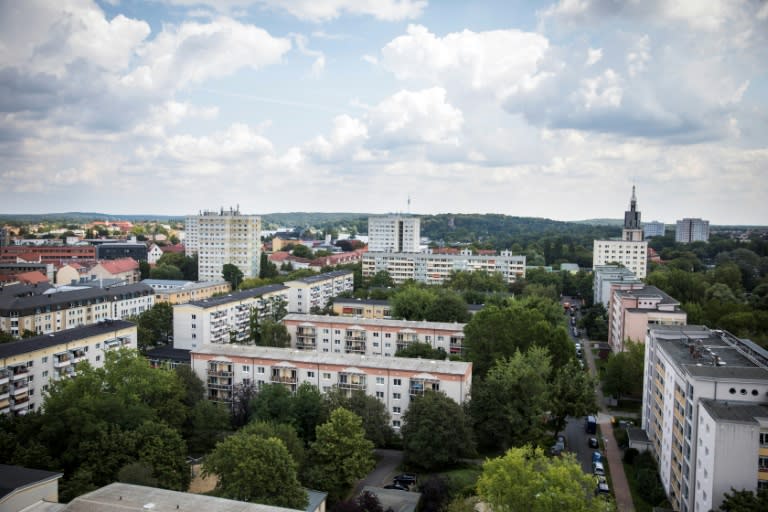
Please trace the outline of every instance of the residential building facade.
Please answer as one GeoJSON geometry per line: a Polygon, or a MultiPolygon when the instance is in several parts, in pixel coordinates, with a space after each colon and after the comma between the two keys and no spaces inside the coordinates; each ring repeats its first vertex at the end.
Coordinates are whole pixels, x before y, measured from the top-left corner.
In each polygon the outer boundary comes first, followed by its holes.
{"type": "Polygon", "coordinates": [[[350,298],[336,298],[333,302],[333,314],[338,316],[351,317],[359,317],[371,319],[387,319],[391,318],[391,308],[387,300],[360,299],[350,298]]]}
{"type": "Polygon", "coordinates": [[[91,245],[11,245],[0,247],[0,262],[9,263],[16,263],[18,258],[22,258],[26,261],[34,261],[42,263],[50,263],[57,264],[60,260],[73,259],[79,259],[92,260],[96,259],[96,247],[91,245]]]}
{"type": "Polygon", "coordinates": [[[651,326],[646,340],[643,391],[642,424],[658,462],[661,480],[674,510],[685,512],[708,511],[719,507],[724,493],[733,488],[751,490],[768,487],[768,352],[749,340],[740,339],[724,331],[711,330],[702,326],[651,326]]]}
{"type": "Polygon", "coordinates": [[[38,334],[49,334],[110,319],[114,320],[125,319],[151,309],[154,303],[154,294],[149,286],[139,283],[108,288],[84,287],[68,291],[59,291],[47,285],[30,286],[20,285],[6,286],[0,290],[0,330],[18,337],[26,331],[38,334]]]}
{"type": "Polygon", "coordinates": [[[436,349],[441,348],[448,354],[460,354],[463,350],[465,324],[459,323],[415,321],[312,315],[289,314],[282,319],[291,337],[291,347],[301,351],[313,351],[323,353],[351,353],[372,356],[394,356],[397,350],[406,348],[414,343],[426,343],[436,349]]]}
{"type": "Polygon", "coordinates": [[[593,240],[593,270],[597,267],[616,263],[622,265],[632,271],[638,279],[644,279],[647,271],[647,242],[643,240],[643,231],[640,219],[642,214],[637,209],[637,204],[634,185],[633,187],[629,210],[625,211],[624,222],[621,239],[607,240],[593,240]]]}
{"type": "Polygon", "coordinates": [[[231,286],[229,282],[222,280],[206,282],[181,281],[175,280],[145,279],[140,282],[151,287],[155,294],[155,303],[166,302],[173,305],[180,304],[207,299],[215,295],[226,294],[231,291],[231,286]]]}
{"type": "Polygon", "coordinates": [[[157,244],[153,243],[148,248],[147,258],[147,262],[152,265],[156,264],[163,254],[164,254],[161,248],[157,244]]]}
{"type": "Polygon", "coordinates": [[[269,317],[278,318],[282,315],[280,310],[286,311],[289,299],[289,288],[283,285],[270,285],[262,287],[234,292],[224,295],[173,306],[174,348],[192,350],[211,344],[226,344],[232,342],[245,342],[251,337],[251,320],[253,313],[261,319],[269,317]]]}
{"type": "Polygon", "coordinates": [[[675,241],[679,243],[689,243],[699,241],[708,242],[709,236],[709,221],[698,218],[685,218],[676,222],[675,241]]]}
{"type": "Polygon", "coordinates": [[[230,208],[229,210],[211,211],[203,211],[198,217],[186,217],[187,223],[185,228],[188,237],[185,249],[189,255],[196,249],[198,256],[198,279],[202,281],[221,280],[223,265],[232,264],[238,267],[245,278],[259,277],[261,250],[261,217],[253,215],[242,215],[239,210],[230,208]],[[196,237],[196,242],[189,236],[196,237]]]}
{"type": "Polygon", "coordinates": [[[619,289],[614,289],[608,310],[609,343],[614,352],[620,352],[626,350],[626,344],[627,340],[639,343],[645,343],[648,326],[667,325],[687,325],[687,313],[680,308],[680,303],[661,290],[654,286],[643,286],[642,288],[625,290],[619,289]]]}
{"type": "Polygon", "coordinates": [[[359,390],[382,401],[391,415],[391,427],[398,429],[413,397],[422,395],[428,391],[440,391],[461,405],[470,397],[472,379],[472,364],[465,362],[441,361],[423,359],[371,357],[355,354],[312,352],[248,345],[216,345],[193,350],[191,354],[192,368],[196,375],[205,382],[209,400],[231,404],[236,390],[243,386],[259,387],[269,383],[282,384],[293,393],[303,383],[310,383],[324,393],[335,387],[349,393],[359,390]]]}
{"type": "Polygon", "coordinates": [[[134,323],[118,320],[116,321],[104,321],[91,325],[64,330],[51,334],[0,344],[0,414],[24,415],[28,412],[40,409],[51,381],[56,381],[76,376],[76,366],[83,361],[88,361],[92,367],[101,367],[104,363],[104,352],[120,347],[137,348],[137,329],[134,323]]]}
{"type": "Polygon", "coordinates": [[[666,232],[666,227],[665,223],[657,221],[651,221],[643,224],[643,230],[644,238],[650,238],[660,236],[664,236],[666,232]]]}
{"type": "Polygon", "coordinates": [[[362,272],[364,277],[372,277],[380,271],[387,271],[396,284],[401,284],[409,279],[428,284],[442,284],[448,280],[452,272],[456,271],[500,273],[506,283],[513,283],[519,278],[524,278],[526,270],[526,257],[522,255],[514,255],[509,251],[503,251],[498,255],[482,255],[474,254],[469,250],[464,250],[457,254],[404,253],[368,252],[362,255],[362,272]]]}
{"type": "Polygon", "coordinates": [[[594,303],[602,303],[607,312],[610,307],[610,303],[614,290],[619,289],[638,289],[643,287],[644,283],[638,279],[632,271],[626,268],[615,265],[602,265],[594,268],[593,273],[593,283],[594,303]]]}
{"type": "Polygon", "coordinates": [[[370,216],[368,222],[368,247],[370,252],[399,253],[418,253],[420,249],[420,219],[416,217],[396,215],[386,215],[384,216],[370,216]]]}
{"type": "Polygon", "coordinates": [[[129,242],[127,243],[104,243],[96,246],[96,258],[100,260],[113,260],[129,258],[139,261],[146,261],[148,256],[148,250],[146,245],[141,242],[129,242]]]}
{"type": "Polygon", "coordinates": [[[354,272],[350,270],[342,270],[324,273],[283,283],[290,288],[288,311],[292,313],[309,313],[321,310],[328,306],[332,299],[345,292],[352,292],[354,288],[354,272]]]}
{"type": "Polygon", "coordinates": [[[140,279],[139,261],[129,257],[110,260],[103,260],[90,269],[89,273],[96,279],[118,279],[123,281],[128,284],[138,283],[140,279]]]}

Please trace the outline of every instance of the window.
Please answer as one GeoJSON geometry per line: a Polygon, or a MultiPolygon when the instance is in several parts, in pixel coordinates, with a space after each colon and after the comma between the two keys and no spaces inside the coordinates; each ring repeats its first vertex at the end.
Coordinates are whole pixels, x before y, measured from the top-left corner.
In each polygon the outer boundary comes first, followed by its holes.
{"type": "Polygon", "coordinates": [[[196,314],[192,314],[191,317],[193,320],[196,319],[196,314]]]}
{"type": "Polygon", "coordinates": [[[99,343],[98,342],[95,346],[96,349],[100,349],[101,348],[101,344],[99,343]]]}
{"type": "MultiPolygon", "coordinates": [[[[376,384],[379,385],[384,385],[384,377],[376,377],[376,384]]],[[[767,433],[766,435],[768,435],[767,433]]]]}
{"type": "MultiPolygon", "coordinates": [[[[47,377],[49,372],[47,371],[49,370],[45,370],[42,375],[43,377],[47,377]]],[[[762,434],[761,435],[762,437],[762,434]]]]}
{"type": "Polygon", "coordinates": [[[192,333],[192,339],[195,339],[196,338],[196,334],[194,333],[192,333]]]}
{"type": "Polygon", "coordinates": [[[42,362],[43,364],[48,362],[48,358],[49,357],[45,356],[42,358],[42,362]]]}
{"type": "Polygon", "coordinates": [[[322,377],[322,378],[326,380],[330,380],[331,378],[331,373],[329,372],[323,372],[322,377]]]}
{"type": "Polygon", "coordinates": [[[374,332],[373,335],[373,337],[379,337],[379,333],[378,332],[374,332]]]}
{"type": "Polygon", "coordinates": [[[391,338],[391,333],[385,333],[385,338],[391,338]]]}
{"type": "Polygon", "coordinates": [[[397,400],[401,399],[401,393],[393,393],[393,399],[397,400]]]}
{"type": "Polygon", "coordinates": [[[195,329],[196,328],[196,324],[194,323],[192,323],[191,326],[192,329],[195,329]]]}
{"type": "Polygon", "coordinates": [[[315,372],[313,371],[308,371],[307,373],[307,377],[310,378],[314,378],[315,376],[315,372]]]}
{"type": "Polygon", "coordinates": [[[400,420],[393,420],[392,424],[394,428],[399,428],[401,424],[400,420]]]}
{"type": "Polygon", "coordinates": [[[96,357],[96,361],[100,361],[101,357],[102,356],[98,355],[96,357]]]}
{"type": "Polygon", "coordinates": [[[250,366],[248,365],[243,365],[242,367],[242,371],[245,373],[249,373],[250,371],[250,366]]]}
{"type": "Polygon", "coordinates": [[[397,386],[401,386],[402,384],[402,380],[400,378],[397,378],[393,379],[393,385],[397,386]]]}
{"type": "Polygon", "coordinates": [[[257,373],[260,374],[264,374],[265,372],[265,368],[261,366],[257,367],[257,373]]]}
{"type": "Polygon", "coordinates": [[[384,399],[384,392],[382,391],[376,391],[376,398],[379,399],[384,399]]]}
{"type": "Polygon", "coordinates": [[[392,409],[393,414],[400,414],[401,412],[401,407],[397,406],[394,406],[392,409]]]}
{"type": "Polygon", "coordinates": [[[768,446],[768,432],[760,432],[759,437],[761,447],[762,446],[768,446]]]}

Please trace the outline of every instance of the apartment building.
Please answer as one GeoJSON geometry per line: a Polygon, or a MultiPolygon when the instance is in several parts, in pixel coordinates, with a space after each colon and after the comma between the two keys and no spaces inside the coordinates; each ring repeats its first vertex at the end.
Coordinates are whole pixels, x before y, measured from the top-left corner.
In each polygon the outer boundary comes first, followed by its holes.
{"type": "Polygon", "coordinates": [[[333,302],[333,314],[337,316],[352,317],[360,317],[370,319],[387,319],[391,318],[391,308],[387,300],[382,300],[347,298],[335,298],[333,302]]]}
{"type": "Polygon", "coordinates": [[[221,280],[206,282],[200,282],[177,280],[145,279],[140,282],[149,286],[153,289],[155,296],[155,303],[166,302],[173,305],[180,304],[207,299],[215,295],[226,294],[231,291],[231,286],[229,282],[221,280]]]}
{"type": "Polygon", "coordinates": [[[89,273],[97,279],[118,279],[124,281],[128,284],[138,283],[140,279],[139,261],[129,257],[123,258],[101,261],[90,269],[89,273]]]}
{"type": "Polygon", "coordinates": [[[351,353],[372,356],[394,356],[397,350],[406,348],[413,343],[427,343],[436,349],[441,348],[448,354],[459,354],[463,351],[464,331],[464,324],[460,323],[416,321],[313,315],[290,314],[283,318],[283,323],[291,336],[291,346],[297,350],[327,353],[351,353]]]}
{"type": "Polygon", "coordinates": [[[151,309],[154,303],[154,294],[149,286],[139,283],[108,288],[80,287],[65,291],[46,285],[12,285],[0,289],[0,330],[19,336],[26,331],[41,334],[48,334],[109,319],[125,319],[151,309]]]}
{"type": "Polygon", "coordinates": [[[23,245],[0,246],[0,262],[7,263],[16,263],[18,258],[22,258],[26,261],[36,261],[42,263],[48,263],[57,264],[60,260],[75,259],[79,259],[92,260],[96,259],[96,247],[91,245],[43,245],[37,246],[23,245]]]}
{"type": "Polygon", "coordinates": [[[260,216],[240,214],[239,208],[226,210],[217,211],[203,211],[197,216],[187,216],[185,229],[187,233],[186,250],[188,255],[198,252],[198,278],[202,281],[221,280],[223,266],[228,263],[238,267],[246,278],[259,276],[261,249],[261,220],[260,216]]]}
{"type": "Polygon", "coordinates": [[[339,270],[311,276],[283,283],[290,288],[288,311],[292,313],[308,313],[325,308],[333,298],[345,292],[352,292],[354,288],[354,272],[350,270],[339,270]]]}
{"type": "Polygon", "coordinates": [[[698,218],[686,218],[676,221],[675,241],[679,243],[689,243],[699,241],[708,242],[710,230],[709,229],[709,221],[698,218]]]}
{"type": "Polygon", "coordinates": [[[674,510],[685,512],[708,511],[719,507],[725,493],[732,488],[751,490],[768,487],[768,352],[749,340],[740,339],[724,331],[710,330],[702,325],[651,327],[646,340],[642,416],[642,427],[648,435],[652,450],[658,460],[661,479],[674,510]]]}
{"type": "Polygon", "coordinates": [[[522,255],[514,255],[509,251],[502,251],[499,255],[475,254],[468,250],[463,250],[458,254],[442,254],[420,253],[411,254],[401,253],[371,252],[363,253],[362,264],[362,272],[364,277],[372,277],[380,271],[387,271],[396,284],[401,284],[409,279],[428,284],[442,284],[450,278],[451,273],[456,271],[500,273],[507,283],[513,283],[519,278],[524,278],[526,270],[526,257],[522,255]]]}
{"type": "Polygon", "coordinates": [[[607,312],[610,308],[610,301],[615,290],[619,289],[624,290],[639,289],[645,286],[643,282],[629,269],[615,265],[602,265],[594,268],[593,273],[593,283],[594,303],[602,303],[607,312]]]}
{"type": "Polygon", "coordinates": [[[666,227],[665,223],[657,221],[651,221],[653,222],[643,223],[643,230],[644,238],[650,238],[660,236],[664,236],[666,232],[666,227]]]}
{"type": "Polygon", "coordinates": [[[624,222],[621,239],[603,240],[593,240],[593,269],[604,265],[617,263],[631,270],[638,279],[645,278],[647,270],[647,241],[643,241],[643,229],[640,221],[641,212],[637,210],[635,187],[633,186],[629,210],[625,211],[624,222]]]}
{"type": "Polygon", "coordinates": [[[396,215],[387,215],[383,216],[370,216],[368,222],[368,251],[390,253],[418,253],[420,249],[420,219],[416,217],[396,215]]]}
{"type": "Polygon", "coordinates": [[[22,340],[0,344],[0,414],[22,415],[41,408],[50,383],[75,376],[77,365],[87,360],[93,368],[103,366],[105,351],[121,347],[137,348],[137,326],[130,322],[118,320],[110,320],[22,340]]]}
{"type": "Polygon", "coordinates": [[[251,313],[255,313],[261,318],[280,316],[280,310],[287,310],[289,298],[289,287],[282,285],[270,285],[262,287],[234,292],[224,295],[173,306],[174,348],[178,349],[193,350],[209,344],[226,344],[232,342],[244,342],[250,338],[251,313]]]}
{"type": "Polygon", "coordinates": [[[443,392],[461,405],[468,399],[471,391],[472,363],[403,358],[368,357],[361,354],[311,352],[249,345],[215,345],[193,350],[191,356],[193,372],[206,383],[208,399],[231,404],[235,390],[244,385],[261,386],[268,383],[280,383],[293,392],[306,381],[325,393],[334,386],[349,392],[360,390],[383,401],[391,416],[391,426],[400,429],[402,415],[406,412],[412,398],[430,390],[443,392]]]}
{"type": "Polygon", "coordinates": [[[649,326],[666,325],[687,325],[687,313],[680,309],[680,302],[654,286],[644,286],[638,289],[614,289],[608,310],[609,343],[614,352],[620,352],[626,349],[625,345],[627,340],[644,343],[649,326]]]}
{"type": "Polygon", "coordinates": [[[199,252],[199,219],[203,215],[202,211],[199,211],[197,216],[185,216],[184,241],[184,248],[186,256],[190,257],[199,252]]]}

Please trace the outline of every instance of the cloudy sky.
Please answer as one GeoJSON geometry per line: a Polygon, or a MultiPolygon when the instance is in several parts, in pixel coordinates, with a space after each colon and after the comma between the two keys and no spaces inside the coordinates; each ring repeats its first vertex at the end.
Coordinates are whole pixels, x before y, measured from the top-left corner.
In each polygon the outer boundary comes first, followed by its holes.
{"type": "Polygon", "coordinates": [[[563,220],[623,216],[634,183],[644,220],[672,222],[681,217],[703,217],[716,224],[768,224],[768,2],[761,0],[428,0],[0,0],[0,213],[85,212],[183,214],[239,204],[244,213],[304,211],[396,212],[409,210],[414,213],[469,212],[544,217],[563,220]]]}

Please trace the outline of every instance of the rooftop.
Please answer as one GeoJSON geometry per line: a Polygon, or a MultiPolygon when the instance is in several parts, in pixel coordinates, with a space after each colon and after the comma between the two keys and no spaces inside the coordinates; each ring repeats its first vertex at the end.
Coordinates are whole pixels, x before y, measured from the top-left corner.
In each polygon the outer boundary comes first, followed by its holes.
{"type": "Polygon", "coordinates": [[[350,275],[354,275],[352,270],[339,270],[337,271],[333,271],[311,276],[306,277],[295,280],[292,282],[300,282],[309,284],[322,281],[329,279],[350,275]]]}
{"type": "Polygon", "coordinates": [[[389,304],[388,300],[365,299],[349,298],[345,298],[337,297],[333,299],[334,304],[339,304],[372,305],[385,306],[389,304]]]}
{"type": "Polygon", "coordinates": [[[649,333],[659,347],[679,366],[691,375],[706,378],[758,380],[768,380],[768,352],[749,340],[738,338],[725,331],[711,330],[704,326],[692,325],[683,326],[653,326],[649,333]]]}
{"type": "Polygon", "coordinates": [[[428,329],[454,331],[463,331],[465,324],[453,322],[439,322],[415,321],[388,319],[372,319],[356,317],[351,317],[290,313],[284,317],[283,321],[313,322],[322,323],[346,324],[350,325],[361,324],[368,326],[374,326],[400,328],[428,329]]]}
{"type": "Polygon", "coordinates": [[[624,290],[619,289],[615,291],[616,296],[627,297],[640,299],[645,298],[656,298],[660,299],[660,304],[679,305],[679,301],[673,298],[655,286],[647,285],[641,288],[624,290]]]}
{"type": "Polygon", "coordinates": [[[252,345],[217,344],[215,345],[205,345],[201,348],[192,350],[192,354],[210,355],[218,357],[252,357],[284,362],[308,363],[314,366],[319,365],[331,365],[383,369],[393,369],[423,373],[434,373],[458,375],[471,374],[472,364],[467,362],[447,361],[396,357],[368,356],[355,354],[327,353],[311,351],[302,351],[285,348],[264,347],[252,345]]]}
{"type": "Polygon", "coordinates": [[[165,345],[154,348],[145,352],[145,357],[150,360],[157,360],[170,361],[189,364],[191,361],[190,350],[186,349],[179,349],[169,345],[165,345]]]}
{"type": "Polygon", "coordinates": [[[26,487],[30,485],[54,479],[58,479],[62,477],[61,473],[47,471],[27,468],[19,466],[0,464],[0,500],[18,489],[26,487]]]}
{"type": "Polygon", "coordinates": [[[189,302],[188,305],[204,308],[210,308],[229,303],[235,303],[247,299],[260,296],[270,293],[289,289],[287,286],[280,284],[275,284],[239,291],[234,291],[229,294],[196,301],[189,302]]]}
{"type": "Polygon", "coordinates": [[[718,421],[725,421],[733,423],[757,423],[756,418],[761,418],[768,421],[768,405],[747,402],[716,400],[710,399],[702,399],[700,402],[714,419],[718,421]]]}
{"type": "MultiPolygon", "coordinates": [[[[38,308],[56,304],[73,303],[101,298],[105,299],[139,293],[144,294],[151,294],[152,290],[149,286],[139,283],[135,283],[111,288],[98,288],[92,287],[67,291],[56,292],[48,293],[43,293],[46,289],[51,291],[52,287],[47,287],[43,284],[37,287],[27,286],[27,296],[21,296],[7,291],[14,286],[5,287],[4,291],[0,293],[0,314],[4,314],[10,311],[34,310],[38,308]]],[[[16,288],[13,292],[22,290],[16,288]]]]}
{"type": "Polygon", "coordinates": [[[0,344],[0,359],[7,358],[62,344],[68,343],[90,337],[105,334],[110,334],[122,329],[133,327],[134,323],[122,320],[107,320],[98,323],[64,330],[49,334],[0,344]]]}

